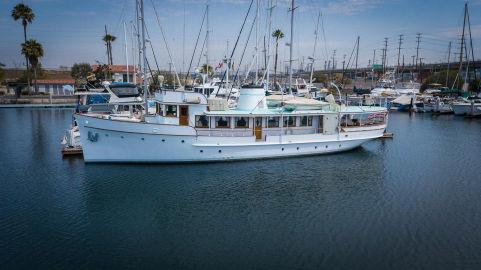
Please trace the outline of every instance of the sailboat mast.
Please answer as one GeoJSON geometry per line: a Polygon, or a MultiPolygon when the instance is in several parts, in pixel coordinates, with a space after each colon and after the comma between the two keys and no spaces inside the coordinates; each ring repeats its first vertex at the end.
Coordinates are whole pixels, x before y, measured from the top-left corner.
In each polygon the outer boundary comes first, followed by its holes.
{"type": "Polygon", "coordinates": [[[125,50],[126,65],[127,77],[127,82],[130,83],[129,74],[129,68],[128,53],[128,49],[127,32],[127,28],[125,20],[123,23],[124,30],[124,34],[125,50]]]}
{"type": "Polygon", "coordinates": [[[269,90],[270,78],[270,73],[269,69],[270,63],[270,54],[271,36],[272,16],[273,10],[274,8],[272,0],[270,0],[269,5],[269,20],[268,25],[267,44],[267,55],[268,63],[266,66],[266,89],[269,90]]]}
{"type": "Polygon", "coordinates": [[[449,74],[450,70],[451,50],[452,42],[449,42],[448,51],[447,69],[446,80],[446,87],[448,87],[449,74]]]}
{"type": "Polygon", "coordinates": [[[311,86],[313,82],[313,80],[314,67],[316,51],[318,39],[318,32],[320,20],[320,12],[319,12],[317,20],[316,28],[315,33],[315,39],[313,52],[312,59],[311,68],[310,81],[311,86]]]}
{"type": "Polygon", "coordinates": [[[256,15],[255,36],[256,36],[255,47],[255,84],[257,84],[258,79],[259,61],[259,33],[258,35],[259,29],[259,0],[257,0],[256,3],[256,15]]]}
{"type": "Polygon", "coordinates": [[[465,33],[467,9],[467,3],[465,3],[464,16],[462,33],[461,40],[460,56],[459,63],[459,69],[458,74],[460,75],[462,71],[464,47],[465,39],[465,33]]]}
{"type": "Polygon", "coordinates": [[[208,77],[209,71],[209,36],[210,32],[209,15],[209,3],[207,3],[206,8],[206,46],[206,71],[208,77]]]}
{"type": "Polygon", "coordinates": [[[142,0],[136,0],[136,28],[137,46],[138,52],[137,71],[138,73],[142,73],[142,55],[143,51],[141,50],[140,31],[140,13],[139,8],[140,2],[138,2],[142,0]]]}
{"type": "Polygon", "coordinates": [[[147,68],[146,63],[147,65],[146,52],[146,32],[144,18],[144,5],[143,0],[140,0],[140,10],[142,29],[142,52],[143,80],[143,90],[144,94],[145,110],[145,114],[148,114],[148,102],[147,97],[148,99],[147,78],[147,68]]]}
{"type": "Polygon", "coordinates": [[[291,0],[291,10],[290,8],[291,14],[290,34],[290,41],[289,48],[290,46],[289,59],[289,91],[291,95],[292,93],[292,85],[293,73],[292,66],[293,58],[292,60],[293,48],[293,30],[294,18],[294,14],[295,6],[294,8],[295,2],[294,4],[295,0],[291,0]]]}

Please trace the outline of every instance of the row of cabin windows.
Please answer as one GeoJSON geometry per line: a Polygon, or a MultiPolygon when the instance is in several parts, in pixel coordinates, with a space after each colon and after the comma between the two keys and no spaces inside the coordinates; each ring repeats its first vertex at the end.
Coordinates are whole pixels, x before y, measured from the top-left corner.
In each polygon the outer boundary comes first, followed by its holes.
{"type": "MultiPolygon", "coordinates": [[[[231,128],[231,117],[219,116],[221,117],[213,117],[215,124],[216,128],[231,128]]],[[[197,128],[209,128],[209,117],[204,115],[198,115],[195,119],[195,124],[197,128]]],[[[235,128],[249,128],[249,117],[234,117],[235,128]]],[[[267,117],[267,128],[276,128],[280,127],[280,117],[267,117]]],[[[282,118],[284,119],[283,125],[285,127],[296,127],[296,116],[287,116],[282,118]]],[[[312,126],[313,116],[300,116],[300,127],[312,126]]],[[[261,118],[257,117],[255,119],[255,126],[262,126],[261,118]]]]}

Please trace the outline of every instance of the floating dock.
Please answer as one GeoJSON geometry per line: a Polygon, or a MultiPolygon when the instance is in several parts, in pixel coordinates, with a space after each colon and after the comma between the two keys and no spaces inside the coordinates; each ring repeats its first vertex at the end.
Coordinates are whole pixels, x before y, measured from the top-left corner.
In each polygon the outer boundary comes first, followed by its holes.
{"type": "Polygon", "coordinates": [[[61,152],[63,157],[68,156],[74,156],[83,155],[83,151],[81,146],[77,146],[79,147],[66,147],[62,148],[61,152]]]}

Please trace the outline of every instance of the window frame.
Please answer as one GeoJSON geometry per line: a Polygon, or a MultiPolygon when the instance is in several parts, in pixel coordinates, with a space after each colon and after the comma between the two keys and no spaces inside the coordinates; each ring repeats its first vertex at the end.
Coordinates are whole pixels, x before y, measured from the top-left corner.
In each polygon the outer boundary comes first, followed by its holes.
{"type": "Polygon", "coordinates": [[[231,127],[231,117],[225,116],[215,116],[214,120],[215,122],[215,128],[219,128],[230,129],[231,127]],[[227,126],[219,126],[218,124],[220,119],[223,119],[221,118],[225,118],[225,120],[227,124],[227,126]]]}
{"type": "Polygon", "coordinates": [[[209,117],[205,115],[196,115],[195,118],[195,127],[198,128],[210,128],[210,117],[209,117]],[[207,121],[207,125],[206,126],[202,126],[198,125],[198,121],[199,122],[201,117],[205,117],[206,121],[207,121]]]}
{"type": "Polygon", "coordinates": [[[267,118],[266,116],[267,128],[279,128],[280,126],[280,117],[278,116],[268,116],[267,118]],[[276,124],[277,122],[277,125],[273,126],[271,126],[271,120],[275,120],[276,124]],[[276,120],[274,119],[278,119],[276,120]]]}
{"type": "Polygon", "coordinates": [[[234,122],[235,128],[246,129],[250,128],[249,127],[249,122],[250,118],[248,117],[242,116],[238,116],[240,117],[234,117],[234,122]],[[238,126],[238,121],[239,121],[243,118],[245,122],[245,126],[238,126]]]}
{"type": "Polygon", "coordinates": [[[176,105],[164,105],[166,106],[165,109],[165,117],[169,117],[176,118],[178,117],[178,106],[176,105]],[[175,108],[175,115],[168,115],[169,109],[167,108],[171,107],[175,108]]]}

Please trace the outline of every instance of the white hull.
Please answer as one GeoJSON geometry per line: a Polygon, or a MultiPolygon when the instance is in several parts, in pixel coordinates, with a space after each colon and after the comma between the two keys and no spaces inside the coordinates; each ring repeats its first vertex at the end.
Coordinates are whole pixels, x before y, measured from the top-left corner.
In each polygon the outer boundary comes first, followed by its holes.
{"type": "Polygon", "coordinates": [[[481,114],[481,104],[479,103],[475,103],[474,105],[469,103],[455,103],[451,105],[455,115],[462,115],[475,114],[473,115],[481,114]]]}
{"type": "Polygon", "coordinates": [[[386,125],[371,126],[361,130],[348,128],[339,134],[328,135],[324,134],[288,135],[280,136],[268,136],[262,141],[256,141],[255,136],[230,137],[196,136],[195,128],[185,127],[116,121],[102,119],[81,115],[75,115],[80,128],[84,159],[87,162],[117,162],[162,163],[205,162],[287,157],[307,155],[317,155],[351,150],[358,147],[365,142],[382,136],[386,125]]]}

